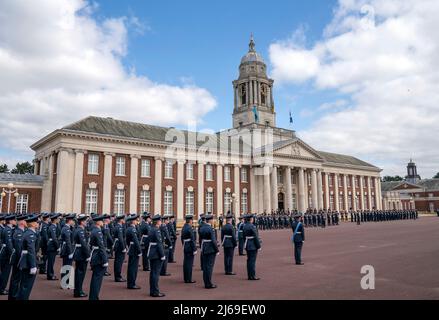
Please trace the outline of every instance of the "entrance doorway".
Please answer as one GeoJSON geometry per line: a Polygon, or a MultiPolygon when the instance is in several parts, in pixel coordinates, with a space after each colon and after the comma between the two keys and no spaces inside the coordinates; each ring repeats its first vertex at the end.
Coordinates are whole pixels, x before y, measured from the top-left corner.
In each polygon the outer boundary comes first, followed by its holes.
{"type": "Polygon", "coordinates": [[[278,209],[280,210],[284,210],[284,195],[283,193],[279,193],[278,196],[278,209]]]}

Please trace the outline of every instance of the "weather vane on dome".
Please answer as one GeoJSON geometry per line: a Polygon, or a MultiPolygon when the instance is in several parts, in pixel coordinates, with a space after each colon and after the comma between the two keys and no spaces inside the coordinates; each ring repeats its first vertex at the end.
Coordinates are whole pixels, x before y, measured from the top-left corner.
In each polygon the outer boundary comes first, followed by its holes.
{"type": "Polygon", "coordinates": [[[249,52],[255,52],[255,44],[254,40],[253,33],[251,33],[251,37],[249,45],[249,52]]]}

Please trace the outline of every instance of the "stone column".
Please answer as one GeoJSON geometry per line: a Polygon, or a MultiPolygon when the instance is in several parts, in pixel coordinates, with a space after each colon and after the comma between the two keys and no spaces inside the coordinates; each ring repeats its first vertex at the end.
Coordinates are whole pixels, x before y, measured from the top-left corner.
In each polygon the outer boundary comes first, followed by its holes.
{"type": "Polygon", "coordinates": [[[104,153],[105,158],[104,162],[103,185],[102,199],[103,199],[102,213],[110,213],[111,208],[112,190],[111,186],[112,178],[112,171],[113,157],[116,155],[112,153],[104,153]]]}
{"type": "Polygon", "coordinates": [[[337,174],[335,174],[334,177],[334,192],[335,198],[334,196],[335,206],[335,210],[338,211],[340,210],[339,205],[339,188],[338,179],[339,175],[337,174]]]}
{"type": "Polygon", "coordinates": [[[371,210],[372,210],[372,203],[371,186],[371,178],[369,175],[367,178],[367,187],[368,203],[368,209],[371,210]]]}
{"type": "Polygon", "coordinates": [[[131,155],[130,182],[130,190],[129,195],[130,193],[129,206],[129,211],[132,213],[137,213],[138,211],[138,205],[137,207],[138,199],[138,177],[139,159],[142,157],[139,155],[131,155]]]}
{"type": "Polygon", "coordinates": [[[329,176],[327,172],[324,173],[325,185],[325,209],[328,210],[330,209],[329,190],[329,176]]]}
{"type": "Polygon", "coordinates": [[[350,208],[348,206],[348,196],[347,181],[347,177],[344,173],[343,175],[343,182],[344,192],[343,190],[344,196],[344,207],[346,212],[349,211],[350,208]]]}
{"type": "Polygon", "coordinates": [[[87,152],[83,150],[75,150],[75,164],[74,175],[73,198],[73,212],[78,214],[82,212],[82,204],[83,192],[82,187],[83,189],[84,159],[84,154],[87,152]]]}
{"type": "Polygon", "coordinates": [[[216,191],[217,197],[217,215],[219,216],[223,215],[224,207],[223,201],[224,197],[223,192],[223,165],[221,164],[217,164],[217,193],[216,191]]]}
{"type": "Polygon", "coordinates": [[[360,184],[359,182],[360,188],[360,206],[361,210],[365,210],[364,203],[364,191],[363,176],[360,176],[359,178],[360,184]]]}
{"type": "Polygon", "coordinates": [[[356,193],[355,176],[356,175],[352,175],[351,177],[352,193],[352,206],[354,211],[358,210],[356,203],[357,194],[356,193]]]}
{"type": "Polygon", "coordinates": [[[317,184],[318,192],[317,190],[318,200],[318,209],[324,209],[323,198],[323,190],[322,173],[320,169],[317,173],[317,184]]]}
{"type": "Polygon", "coordinates": [[[381,190],[381,182],[379,177],[376,177],[375,180],[376,184],[375,193],[377,198],[376,203],[377,210],[382,210],[383,206],[381,190]]]}
{"type": "Polygon", "coordinates": [[[312,202],[313,208],[317,209],[318,207],[318,200],[317,189],[318,191],[317,182],[317,174],[316,169],[312,169],[311,174],[311,179],[312,197],[312,202]]]}
{"type": "Polygon", "coordinates": [[[61,213],[68,213],[72,211],[73,193],[72,186],[73,188],[73,179],[74,165],[73,150],[69,149],[61,148],[58,154],[57,167],[56,193],[55,195],[55,211],[61,213]]]}
{"type": "Polygon", "coordinates": [[[286,208],[288,211],[288,209],[292,210],[293,209],[292,200],[292,184],[291,173],[291,169],[290,167],[286,167],[284,171],[285,175],[284,179],[286,188],[286,194],[285,198],[286,202],[286,208]]]}
{"type": "Polygon", "coordinates": [[[265,165],[264,170],[263,182],[264,184],[264,209],[268,212],[266,213],[271,213],[271,197],[270,178],[270,169],[268,165],[265,165]]]}
{"type": "Polygon", "coordinates": [[[249,98],[250,103],[249,103],[250,105],[253,104],[254,99],[253,92],[253,81],[249,81],[249,98]]]}
{"type": "Polygon", "coordinates": [[[184,200],[185,196],[184,187],[184,167],[185,161],[183,160],[178,160],[177,163],[177,195],[176,193],[177,199],[177,222],[182,222],[184,219],[184,200]]]}
{"type": "Polygon", "coordinates": [[[277,172],[278,168],[277,166],[273,166],[272,172],[271,175],[271,192],[272,190],[271,196],[272,204],[271,206],[273,210],[279,209],[278,208],[278,181],[277,172]]]}
{"type": "Polygon", "coordinates": [[[250,203],[251,211],[259,213],[259,210],[256,197],[259,193],[257,189],[256,183],[255,172],[254,167],[251,167],[250,170],[250,191],[251,189],[250,196],[250,203]]]}
{"type": "Polygon", "coordinates": [[[298,204],[299,212],[305,213],[304,212],[306,211],[306,207],[305,196],[306,196],[305,191],[304,169],[303,168],[299,168],[298,171],[298,204]]]}
{"type": "Polygon", "coordinates": [[[257,178],[258,190],[258,204],[259,212],[262,213],[264,212],[264,185],[263,187],[264,176],[262,175],[257,175],[256,178],[257,178]]]}
{"type": "Polygon", "coordinates": [[[155,160],[154,179],[154,208],[155,214],[161,214],[162,210],[162,177],[163,179],[162,169],[163,159],[161,158],[157,158],[156,156],[155,160]]]}
{"type": "MultiPolygon", "coordinates": [[[[198,216],[204,212],[204,167],[205,163],[199,161],[198,164],[198,212],[198,216]]],[[[247,95],[248,97],[248,92],[247,95]]]]}
{"type": "Polygon", "coordinates": [[[45,176],[43,184],[42,197],[42,201],[41,208],[42,212],[51,212],[52,210],[52,200],[53,178],[54,156],[52,152],[44,161],[43,174],[45,176]]]}
{"type": "Polygon", "coordinates": [[[39,161],[36,157],[34,160],[34,169],[33,173],[34,175],[38,175],[39,171],[40,163],[40,159],[39,161]]]}
{"type": "Polygon", "coordinates": [[[240,204],[241,197],[240,182],[240,167],[242,166],[236,165],[234,167],[234,192],[236,196],[234,200],[234,204],[235,208],[234,209],[235,218],[236,220],[239,216],[241,211],[240,204]]]}

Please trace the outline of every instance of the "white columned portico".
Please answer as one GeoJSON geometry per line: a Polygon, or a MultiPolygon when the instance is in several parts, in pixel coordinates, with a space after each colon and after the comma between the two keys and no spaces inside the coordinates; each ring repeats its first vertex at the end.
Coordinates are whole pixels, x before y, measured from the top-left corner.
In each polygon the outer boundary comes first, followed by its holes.
{"type": "Polygon", "coordinates": [[[185,161],[183,160],[178,160],[177,163],[177,221],[183,221],[184,219],[184,199],[185,195],[184,188],[184,169],[185,161]]]}
{"type": "Polygon", "coordinates": [[[154,210],[156,214],[161,214],[162,210],[162,167],[163,159],[161,158],[156,157],[155,159],[154,186],[154,210]]]}
{"type": "Polygon", "coordinates": [[[217,211],[217,215],[219,216],[223,215],[224,204],[223,203],[224,196],[223,195],[223,165],[221,164],[217,164],[217,211]]]}
{"type": "Polygon", "coordinates": [[[274,165],[271,174],[271,191],[272,189],[271,198],[272,204],[271,206],[273,210],[279,209],[278,208],[278,182],[277,173],[278,167],[274,165]]]}
{"type": "Polygon", "coordinates": [[[263,185],[264,183],[264,209],[265,209],[267,213],[271,213],[271,197],[270,178],[270,167],[267,165],[265,165],[264,168],[263,185]]]}
{"type": "Polygon", "coordinates": [[[42,212],[51,212],[52,210],[52,201],[53,179],[53,173],[54,155],[52,152],[44,161],[44,165],[42,168],[42,174],[44,175],[44,179],[42,195],[42,206],[41,208],[42,212]]]}
{"type": "Polygon", "coordinates": [[[328,210],[330,209],[329,190],[329,176],[327,172],[324,173],[325,185],[325,209],[328,210]]]}
{"type": "Polygon", "coordinates": [[[339,175],[337,174],[335,174],[334,177],[334,192],[335,198],[334,196],[335,206],[335,210],[338,211],[340,210],[339,205],[339,186],[338,179],[339,175]]]}
{"type": "Polygon", "coordinates": [[[103,179],[102,206],[102,213],[110,213],[111,207],[112,190],[111,186],[112,176],[112,171],[113,157],[116,155],[112,153],[104,153],[104,170],[103,175],[104,175],[103,179]]]}
{"type": "Polygon", "coordinates": [[[349,208],[348,207],[348,196],[347,181],[347,177],[344,173],[343,176],[343,184],[344,192],[343,190],[344,196],[344,208],[346,212],[351,209],[349,208]]]}
{"type": "Polygon", "coordinates": [[[298,188],[299,192],[298,198],[299,208],[299,212],[303,213],[306,211],[305,194],[305,183],[304,172],[304,168],[299,168],[298,171],[298,188]]]}
{"type": "Polygon", "coordinates": [[[234,192],[236,196],[234,200],[234,211],[236,221],[237,219],[240,215],[241,210],[240,209],[241,192],[240,187],[240,170],[241,166],[235,164],[234,169],[234,192]]]}
{"type": "Polygon", "coordinates": [[[284,179],[286,187],[286,193],[285,197],[286,203],[286,209],[293,210],[292,203],[292,184],[291,173],[291,169],[290,167],[286,167],[284,173],[285,171],[285,175],[284,179]]]}
{"type": "Polygon", "coordinates": [[[131,159],[130,164],[131,162],[130,175],[130,190],[129,195],[130,193],[129,206],[129,210],[132,214],[138,212],[137,208],[138,190],[138,177],[139,159],[142,157],[139,155],[130,155],[131,159]]]}
{"type": "Polygon", "coordinates": [[[318,207],[318,200],[317,189],[318,191],[317,182],[317,171],[316,169],[312,169],[311,174],[311,181],[312,199],[312,205],[313,209],[317,209],[318,207]]]}
{"type": "Polygon", "coordinates": [[[204,209],[204,168],[205,162],[198,161],[198,189],[198,216],[203,213],[204,209]]]}
{"type": "Polygon", "coordinates": [[[356,202],[357,197],[356,190],[355,179],[355,175],[352,175],[351,177],[352,195],[352,206],[354,211],[358,210],[357,205],[357,200],[356,202]]]}
{"type": "Polygon", "coordinates": [[[87,152],[83,150],[75,150],[75,165],[74,174],[73,197],[73,213],[82,213],[82,200],[83,190],[82,191],[83,180],[84,155],[87,152]]]}
{"type": "Polygon", "coordinates": [[[67,213],[72,211],[73,194],[72,189],[73,183],[74,163],[73,150],[64,148],[61,148],[58,153],[57,166],[57,178],[56,182],[55,205],[55,211],[61,213],[67,213]]]}
{"type": "Polygon", "coordinates": [[[322,174],[321,170],[318,170],[317,173],[317,186],[318,192],[317,190],[318,202],[318,209],[324,209],[323,198],[323,187],[322,174]]]}

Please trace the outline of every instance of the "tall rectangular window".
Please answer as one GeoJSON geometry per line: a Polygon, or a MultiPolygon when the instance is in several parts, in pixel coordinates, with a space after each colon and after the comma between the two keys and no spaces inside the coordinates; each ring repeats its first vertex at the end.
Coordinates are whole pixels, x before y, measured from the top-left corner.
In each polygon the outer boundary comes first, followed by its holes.
{"type": "Polygon", "coordinates": [[[283,180],[283,175],[281,170],[277,170],[277,176],[278,184],[282,184],[284,183],[283,180]]]}
{"type": "Polygon", "coordinates": [[[351,183],[351,179],[348,175],[346,181],[347,179],[347,187],[349,187],[350,188],[352,184],[351,183]]]}
{"type": "Polygon", "coordinates": [[[141,162],[141,177],[150,177],[150,160],[148,159],[142,159],[141,162]]]}
{"type": "Polygon", "coordinates": [[[125,212],[125,190],[117,190],[115,191],[114,200],[114,213],[117,214],[124,214],[125,212]]]}
{"type": "Polygon", "coordinates": [[[352,210],[353,208],[352,196],[348,196],[348,210],[352,210]]]}
{"type": "Polygon", "coordinates": [[[231,170],[230,166],[225,166],[224,169],[224,181],[228,182],[231,181],[231,170]]]}
{"type": "Polygon", "coordinates": [[[171,191],[165,191],[164,196],[164,213],[165,215],[169,215],[173,213],[173,192],[171,191]]]}
{"type": "Polygon", "coordinates": [[[292,195],[292,208],[289,209],[296,210],[297,210],[297,204],[296,195],[294,192],[292,195]]]}
{"type": "Polygon", "coordinates": [[[248,202],[247,193],[242,193],[241,196],[241,213],[243,214],[248,213],[248,202]]]}
{"type": "Polygon", "coordinates": [[[334,210],[335,209],[334,206],[334,195],[330,195],[330,210],[334,210]]]}
{"type": "Polygon", "coordinates": [[[359,197],[355,197],[355,202],[357,210],[360,209],[360,198],[359,197]]]}
{"type": "Polygon", "coordinates": [[[88,155],[88,174],[98,174],[99,166],[99,156],[100,155],[91,153],[89,154],[88,155]]]}
{"type": "Polygon", "coordinates": [[[241,182],[246,183],[248,182],[247,172],[247,168],[241,168],[241,182]]]}
{"type": "Polygon", "coordinates": [[[358,188],[359,188],[359,181],[357,177],[354,178],[355,187],[358,188]]]}
{"type": "Polygon", "coordinates": [[[213,213],[213,203],[214,205],[213,198],[213,192],[207,192],[206,195],[206,209],[207,213],[213,213]]]}
{"type": "Polygon", "coordinates": [[[313,208],[312,196],[310,194],[308,197],[308,208],[313,208]]]}
{"type": "Polygon", "coordinates": [[[168,179],[172,179],[173,177],[173,163],[170,161],[165,161],[165,168],[164,177],[168,179]]]}
{"type": "Polygon", "coordinates": [[[227,192],[225,192],[224,195],[224,209],[225,213],[229,212],[230,211],[231,213],[231,202],[232,196],[231,198],[231,193],[227,192]]]}
{"type": "Polygon", "coordinates": [[[125,157],[119,156],[117,157],[116,158],[116,176],[125,176],[125,157]]]}
{"type": "Polygon", "coordinates": [[[310,187],[312,183],[312,179],[311,174],[307,173],[306,172],[307,182],[308,180],[308,184],[310,187]]]}
{"type": "Polygon", "coordinates": [[[186,214],[194,215],[194,192],[192,191],[187,191],[186,194],[186,214]]]}
{"type": "Polygon", "coordinates": [[[333,175],[331,174],[329,174],[328,177],[329,178],[328,181],[329,186],[332,187],[333,185],[333,175]]]}
{"type": "Polygon", "coordinates": [[[140,193],[140,211],[143,212],[150,212],[150,191],[148,190],[142,190],[140,193]]]}
{"type": "Polygon", "coordinates": [[[206,180],[208,181],[212,181],[213,179],[213,169],[212,165],[206,165],[206,180]]]}
{"type": "Polygon", "coordinates": [[[19,194],[18,198],[17,196],[16,207],[16,213],[23,214],[23,213],[27,213],[28,207],[28,194],[19,194]]]}
{"type": "Polygon", "coordinates": [[[339,187],[343,187],[342,177],[340,174],[338,177],[338,185],[339,187]]]}
{"type": "Polygon", "coordinates": [[[372,208],[375,208],[376,209],[375,197],[373,195],[371,199],[372,208]]]}
{"type": "Polygon", "coordinates": [[[193,163],[187,163],[186,166],[186,179],[193,180],[194,178],[194,167],[193,163]]]}
{"type": "Polygon", "coordinates": [[[339,210],[345,210],[344,206],[344,202],[343,198],[344,200],[343,194],[340,194],[339,199],[338,197],[339,203],[339,210]]]}
{"type": "Polygon", "coordinates": [[[85,206],[85,213],[89,215],[96,213],[97,213],[98,192],[96,189],[95,189],[87,189],[86,193],[85,206]]]}

